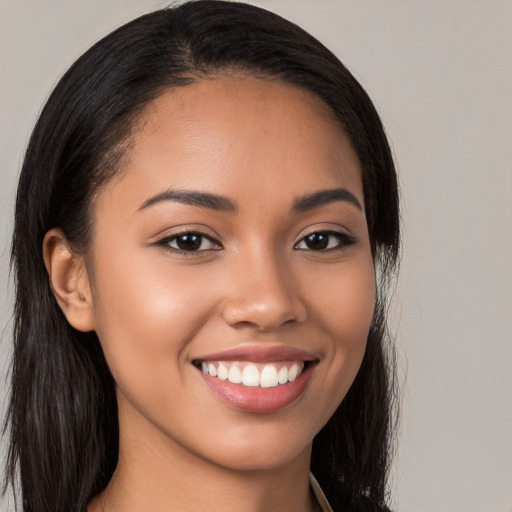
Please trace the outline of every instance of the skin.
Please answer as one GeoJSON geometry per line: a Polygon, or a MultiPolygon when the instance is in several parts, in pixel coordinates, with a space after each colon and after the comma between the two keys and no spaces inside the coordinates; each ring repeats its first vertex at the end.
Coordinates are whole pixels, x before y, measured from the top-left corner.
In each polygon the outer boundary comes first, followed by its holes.
{"type": "Polygon", "coordinates": [[[88,511],[240,511],[313,511],[308,484],[312,440],[344,398],[361,364],[375,303],[375,278],[365,215],[360,163],[349,141],[325,105],[311,94],[282,83],[233,76],[219,77],[165,92],[148,106],[132,138],[131,147],[119,176],[99,192],[94,203],[94,238],[87,258],[72,254],[60,229],[51,230],[45,238],[44,255],[54,293],[70,323],[79,330],[96,330],[117,386],[120,430],[119,465],[107,489],[92,501],[88,511]],[[192,362],[203,355],[241,346],[255,347],[284,345],[308,351],[317,359],[305,389],[298,399],[279,411],[261,414],[237,410],[214,395],[192,362]],[[143,203],[169,189],[214,193],[237,203],[237,211],[222,211],[165,199],[141,209],[143,203]],[[303,211],[295,211],[292,204],[305,195],[332,189],[347,189],[363,208],[347,200],[330,200],[303,211]],[[169,237],[187,231],[205,233],[200,251],[176,252],[169,237]],[[331,248],[313,251],[303,240],[307,234],[339,230],[343,235],[328,235],[331,248]]]}

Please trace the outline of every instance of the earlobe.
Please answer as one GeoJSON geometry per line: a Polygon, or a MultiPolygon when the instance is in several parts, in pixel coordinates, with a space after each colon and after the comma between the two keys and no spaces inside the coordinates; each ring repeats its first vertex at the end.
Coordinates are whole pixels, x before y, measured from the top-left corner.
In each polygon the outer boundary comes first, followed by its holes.
{"type": "Polygon", "coordinates": [[[52,291],[60,307],[71,326],[80,331],[87,332],[95,329],[94,315],[90,283],[83,257],[74,254],[70,247],[63,231],[55,227],[46,234],[43,243],[43,258],[47,270],[52,291]]]}

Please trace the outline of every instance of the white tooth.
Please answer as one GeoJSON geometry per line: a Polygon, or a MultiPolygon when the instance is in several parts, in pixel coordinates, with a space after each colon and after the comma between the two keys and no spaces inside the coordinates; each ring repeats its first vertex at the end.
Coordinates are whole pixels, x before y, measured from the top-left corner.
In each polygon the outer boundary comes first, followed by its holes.
{"type": "Polygon", "coordinates": [[[290,382],[293,382],[296,378],[299,372],[299,368],[297,363],[294,363],[291,367],[288,374],[288,378],[290,382]]]}
{"type": "Polygon", "coordinates": [[[221,380],[226,380],[228,377],[228,371],[226,367],[222,364],[219,364],[219,366],[217,370],[217,377],[221,380]]]}
{"type": "Polygon", "coordinates": [[[255,365],[249,363],[244,369],[242,375],[242,381],[245,386],[259,386],[260,382],[260,377],[259,372],[255,365]]]}
{"type": "Polygon", "coordinates": [[[211,363],[209,363],[208,366],[208,373],[212,376],[217,376],[217,371],[215,365],[211,363]]]}
{"type": "Polygon", "coordinates": [[[229,370],[228,375],[228,380],[232,383],[238,384],[242,382],[242,373],[240,369],[236,366],[232,365],[229,370]]]}
{"type": "Polygon", "coordinates": [[[260,381],[260,386],[265,388],[277,386],[279,382],[278,379],[278,375],[277,370],[275,366],[270,364],[264,366],[261,372],[260,381]]]}
{"type": "Polygon", "coordinates": [[[278,380],[279,384],[285,384],[287,381],[288,383],[288,370],[286,366],[284,366],[279,370],[278,375],[278,380]]]}
{"type": "Polygon", "coordinates": [[[201,367],[203,372],[208,374],[208,365],[204,362],[202,362],[201,367]]]}

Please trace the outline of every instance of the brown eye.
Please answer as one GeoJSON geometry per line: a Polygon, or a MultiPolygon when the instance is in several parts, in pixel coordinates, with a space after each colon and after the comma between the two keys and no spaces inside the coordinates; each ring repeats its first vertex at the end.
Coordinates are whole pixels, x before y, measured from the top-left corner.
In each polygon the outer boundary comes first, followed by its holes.
{"type": "Polygon", "coordinates": [[[304,238],[305,245],[311,250],[323,250],[329,247],[330,235],[327,233],[314,233],[304,238]]]}
{"type": "Polygon", "coordinates": [[[213,240],[209,237],[201,233],[193,232],[185,232],[180,234],[169,236],[159,241],[157,245],[164,246],[177,252],[186,252],[190,253],[211,250],[217,250],[221,248],[220,244],[213,240]]]}
{"type": "Polygon", "coordinates": [[[195,234],[183,234],[175,238],[175,243],[177,247],[181,250],[188,251],[196,251],[200,249],[203,242],[203,237],[199,235],[195,234]]]}
{"type": "Polygon", "coordinates": [[[300,250],[321,251],[325,251],[333,249],[340,249],[352,245],[356,242],[353,237],[344,233],[329,231],[320,231],[309,234],[296,244],[295,248],[300,250]]]}

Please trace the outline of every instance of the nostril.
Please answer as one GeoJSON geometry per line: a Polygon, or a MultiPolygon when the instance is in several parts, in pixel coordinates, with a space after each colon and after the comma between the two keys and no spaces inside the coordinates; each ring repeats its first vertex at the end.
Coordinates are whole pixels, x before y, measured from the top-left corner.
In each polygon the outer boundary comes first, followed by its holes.
{"type": "Polygon", "coordinates": [[[269,294],[258,297],[249,297],[239,301],[233,300],[226,301],[223,307],[222,314],[223,318],[230,326],[237,327],[251,327],[258,330],[263,331],[271,330],[284,325],[304,322],[307,316],[305,305],[295,296],[283,294],[279,295],[269,294]]]}

